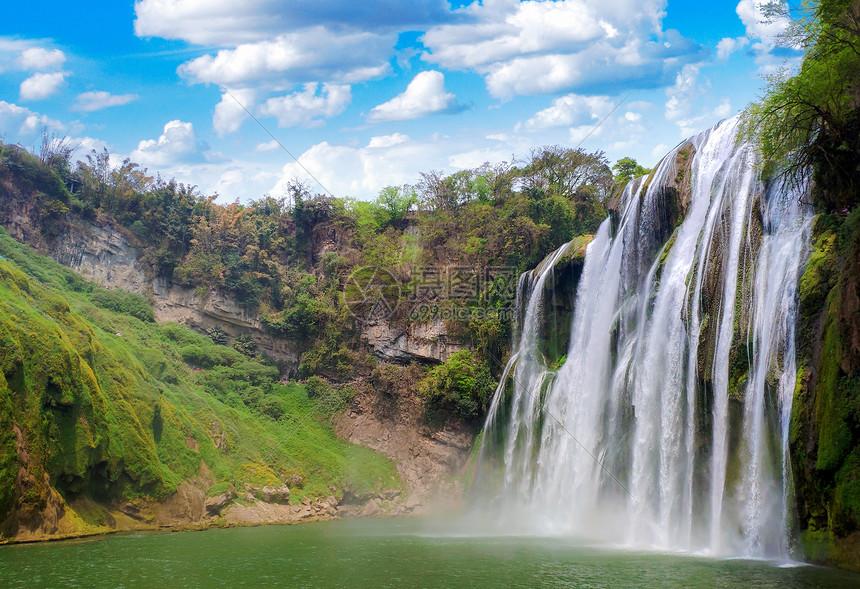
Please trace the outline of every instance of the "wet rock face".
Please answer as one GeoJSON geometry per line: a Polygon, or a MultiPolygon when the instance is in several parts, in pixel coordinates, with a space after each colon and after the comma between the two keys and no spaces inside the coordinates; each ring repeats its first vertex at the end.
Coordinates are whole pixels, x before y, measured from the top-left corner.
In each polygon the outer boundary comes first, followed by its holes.
{"type": "Polygon", "coordinates": [[[403,364],[414,362],[428,363],[441,363],[454,353],[469,348],[466,344],[457,341],[449,335],[444,323],[440,318],[424,323],[418,323],[401,326],[395,322],[383,321],[363,326],[361,334],[363,338],[373,349],[376,356],[382,360],[403,364]]]}

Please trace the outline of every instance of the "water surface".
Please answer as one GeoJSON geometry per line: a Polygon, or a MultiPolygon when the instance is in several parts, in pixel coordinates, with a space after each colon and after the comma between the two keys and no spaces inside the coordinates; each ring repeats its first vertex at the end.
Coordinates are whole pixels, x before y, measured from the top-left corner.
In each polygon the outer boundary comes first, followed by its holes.
{"type": "Polygon", "coordinates": [[[572,539],[518,536],[498,537],[457,535],[450,526],[417,519],[339,521],[296,525],[207,530],[203,532],[124,534],[72,541],[0,547],[0,587],[146,587],[215,586],[224,583],[236,586],[340,587],[757,587],[790,588],[821,587],[860,587],[860,576],[839,570],[809,566],[778,566],[764,561],[718,560],[684,555],[634,552],[585,545],[572,539]]]}

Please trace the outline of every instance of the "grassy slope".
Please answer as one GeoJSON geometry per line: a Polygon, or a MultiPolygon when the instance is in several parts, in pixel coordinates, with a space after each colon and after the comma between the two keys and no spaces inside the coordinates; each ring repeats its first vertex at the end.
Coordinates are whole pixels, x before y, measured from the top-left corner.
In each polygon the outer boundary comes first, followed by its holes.
{"type": "Polygon", "coordinates": [[[331,409],[309,399],[303,385],[278,385],[277,370],[175,324],[159,325],[149,320],[144,300],[131,301],[133,315],[110,309],[128,307],[109,303],[117,299],[67,269],[21,245],[0,229],[0,308],[0,523],[14,507],[20,514],[35,513],[44,507],[48,482],[68,501],[83,496],[103,502],[116,498],[163,497],[174,491],[179,483],[198,474],[203,461],[218,483],[213,492],[232,482],[274,483],[279,475],[299,474],[306,480],[302,490],[294,489],[294,502],[306,495],[329,495],[328,486],[351,486],[358,491],[374,487],[381,478],[386,486],[399,486],[394,466],[380,454],[336,440],[330,424],[331,409]],[[23,440],[31,462],[24,490],[14,488],[19,466],[16,436],[23,440]],[[216,448],[213,431],[219,429],[226,434],[226,447],[216,448]],[[205,370],[193,370],[186,362],[190,359],[205,370]]]}

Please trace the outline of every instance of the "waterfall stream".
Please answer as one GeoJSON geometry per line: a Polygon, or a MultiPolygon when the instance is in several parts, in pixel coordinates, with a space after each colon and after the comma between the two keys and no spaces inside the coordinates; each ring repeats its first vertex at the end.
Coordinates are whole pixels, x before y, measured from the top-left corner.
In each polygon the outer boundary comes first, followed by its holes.
{"type": "Polygon", "coordinates": [[[538,268],[520,277],[517,299],[519,318],[513,352],[489,409],[474,484],[492,518],[513,531],[543,534],[573,534],[633,547],[700,552],[723,556],[786,558],[791,557],[791,471],[787,453],[789,423],[796,376],[795,355],[796,289],[811,230],[812,213],[802,202],[804,190],[777,182],[763,183],[756,170],[755,148],[739,139],[737,117],[685,142],[665,157],[650,176],[630,182],[621,197],[617,214],[605,220],[587,248],[572,307],[571,328],[566,360],[557,368],[546,356],[546,297],[557,265],[570,244],[552,253],[538,268]]]}

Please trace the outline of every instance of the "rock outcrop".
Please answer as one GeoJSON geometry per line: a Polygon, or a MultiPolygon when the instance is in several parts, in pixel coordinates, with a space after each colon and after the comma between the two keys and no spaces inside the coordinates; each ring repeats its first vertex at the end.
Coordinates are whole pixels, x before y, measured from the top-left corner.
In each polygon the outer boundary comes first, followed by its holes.
{"type": "Polygon", "coordinates": [[[218,326],[229,336],[234,338],[246,333],[250,334],[260,350],[292,369],[298,366],[299,353],[293,342],[277,338],[264,331],[255,312],[241,307],[226,293],[218,289],[203,291],[173,285],[163,278],[149,278],[146,269],[139,263],[137,250],[120,231],[88,224],[69,224],[66,231],[47,246],[47,255],[107,288],[120,288],[145,295],[151,299],[157,320],[161,322],[176,322],[202,332],[211,327],[218,326]]]}
{"type": "Polygon", "coordinates": [[[468,349],[467,345],[450,337],[443,321],[437,318],[424,323],[410,323],[406,325],[400,325],[396,322],[382,321],[363,325],[361,331],[362,337],[373,349],[375,355],[382,360],[404,364],[415,362],[425,362],[442,363],[451,355],[461,350],[468,349]]]}
{"type": "MultiPolygon", "coordinates": [[[[366,390],[357,394],[348,410],[337,419],[335,425],[337,435],[353,443],[360,444],[387,455],[393,460],[408,492],[402,511],[419,513],[431,507],[444,509],[459,505],[464,490],[462,482],[474,438],[474,432],[465,424],[449,423],[439,430],[423,424],[423,402],[415,393],[399,394],[396,399],[387,399],[384,408],[378,401],[376,391],[366,390]]],[[[382,501],[376,500],[376,510],[371,505],[373,497],[356,497],[351,500],[346,489],[343,502],[366,503],[360,515],[374,515],[382,505],[382,501]]],[[[380,499],[395,499],[383,490],[380,499]]]]}

